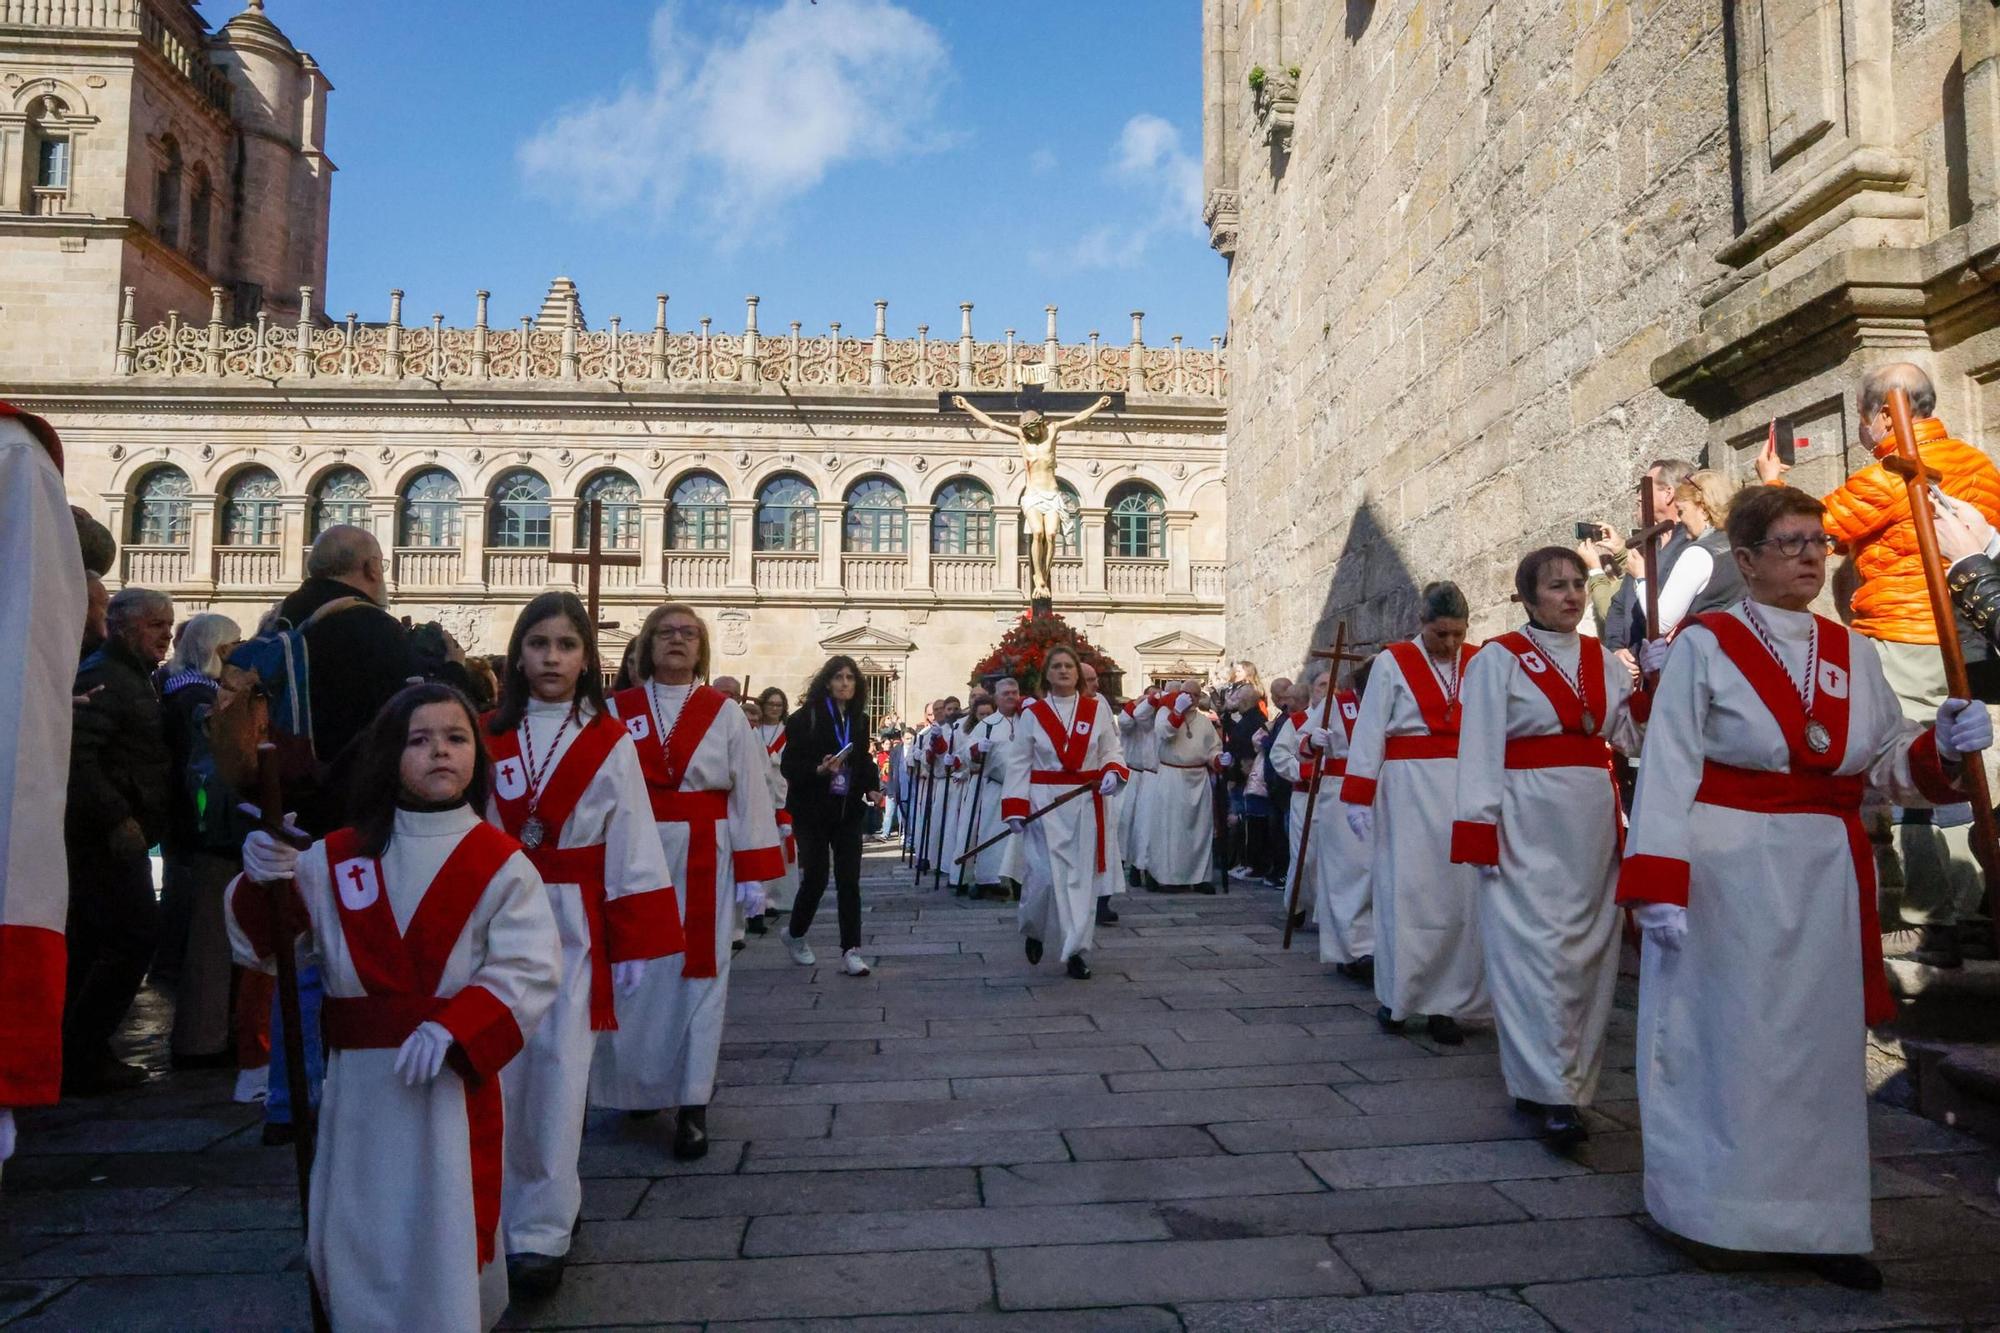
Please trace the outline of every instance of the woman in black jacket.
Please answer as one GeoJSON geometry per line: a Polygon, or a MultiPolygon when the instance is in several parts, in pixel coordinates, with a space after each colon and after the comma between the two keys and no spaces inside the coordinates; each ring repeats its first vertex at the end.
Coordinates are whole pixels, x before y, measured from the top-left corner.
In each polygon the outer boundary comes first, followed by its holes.
{"type": "Polygon", "coordinates": [[[843,972],[851,976],[868,976],[870,968],[860,955],[860,862],[868,809],[880,801],[880,775],[868,748],[868,720],[860,699],[861,672],[851,657],[830,658],[809,684],[801,707],[786,720],[781,769],[787,784],[786,804],[799,848],[799,885],[784,943],[797,964],[810,965],[817,961],[805,939],[832,870],[836,886],[843,972]]]}

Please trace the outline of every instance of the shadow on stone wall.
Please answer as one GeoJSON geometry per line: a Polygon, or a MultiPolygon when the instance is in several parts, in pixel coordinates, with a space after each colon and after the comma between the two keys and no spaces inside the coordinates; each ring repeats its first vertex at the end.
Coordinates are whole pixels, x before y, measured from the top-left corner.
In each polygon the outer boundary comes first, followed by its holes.
{"type": "Polygon", "coordinates": [[[1306,641],[1293,645],[1288,659],[1294,676],[1312,648],[1331,646],[1339,621],[1347,621],[1347,641],[1376,644],[1412,636],[1417,629],[1416,616],[1420,587],[1379,518],[1372,502],[1364,502],[1349,522],[1346,541],[1323,593],[1317,619],[1306,630],[1306,641]]]}

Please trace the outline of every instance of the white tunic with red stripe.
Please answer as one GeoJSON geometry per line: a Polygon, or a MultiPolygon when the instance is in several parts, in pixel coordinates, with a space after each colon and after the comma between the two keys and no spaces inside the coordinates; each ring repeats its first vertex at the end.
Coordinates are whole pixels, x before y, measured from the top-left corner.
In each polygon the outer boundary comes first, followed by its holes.
{"type": "Polygon", "coordinates": [[[1315,782],[1319,785],[1301,890],[1301,907],[1311,902],[1318,924],[1320,960],[1325,963],[1352,963],[1375,952],[1374,925],[1369,880],[1369,847],[1347,825],[1338,789],[1347,772],[1347,754],[1359,713],[1359,697],[1345,690],[1335,692],[1330,720],[1331,752],[1322,755],[1303,733],[1319,726],[1322,704],[1286,716],[1269,751],[1273,766],[1293,787],[1288,828],[1292,859],[1287,863],[1296,869],[1306,812],[1315,782]]]}
{"type": "Polygon", "coordinates": [[[770,760],[769,774],[771,795],[786,865],[782,875],[764,882],[768,905],[781,911],[789,911],[795,901],[798,881],[798,851],[790,813],[786,809],[788,785],[780,767],[786,740],[784,724],[759,723],[753,731],[765,748],[770,760]]]}
{"type": "Polygon", "coordinates": [[[752,731],[741,709],[712,687],[651,685],[620,692],[609,701],[637,747],[659,836],[681,904],[686,950],[680,964],[650,968],[637,993],[617,999],[618,1031],[601,1035],[591,1081],[591,1102],[624,1110],[706,1105],[712,1094],[725,1013],[736,884],[782,876],[783,861],[768,782],[769,753],[752,731]]]}
{"type": "Polygon", "coordinates": [[[37,418],[24,418],[0,403],[0,567],[8,571],[8,591],[0,600],[0,641],[9,645],[9,668],[0,674],[0,759],[0,1108],[54,1104],[61,1082],[61,1025],[65,990],[68,883],[63,847],[67,765],[71,739],[71,695],[85,610],[85,575],[62,481],[60,451],[54,432],[37,418]]]}
{"type": "Polygon", "coordinates": [[[1534,629],[1507,633],[1489,641],[1471,661],[1464,687],[1452,859],[1461,863],[1499,866],[1500,875],[1479,885],[1480,927],[1504,1074],[1511,1095],[1547,1105],[1586,1105],[1592,1100],[1601,1070],[1617,972],[1620,914],[1614,903],[1623,822],[1612,766],[1612,748],[1635,751],[1638,735],[1628,707],[1629,674],[1593,637],[1534,629]]]}
{"type": "Polygon", "coordinates": [[[1095,792],[1106,771],[1128,778],[1110,708],[1097,699],[1074,695],[1025,702],[1019,724],[1018,763],[1008,764],[1002,817],[1028,816],[1083,785],[1092,789],[1027,826],[1019,921],[1022,934],[1049,944],[1060,941],[1060,957],[1065,960],[1090,949],[1094,941],[1095,900],[1112,892],[1120,873],[1106,804],[1095,792]]]}
{"type": "MultiPolygon", "coordinates": [[[[379,859],[362,855],[352,830],[338,831],[300,856],[291,901],[311,922],[305,953],[318,962],[325,993],[321,1027],[329,1050],[314,1163],[307,1254],[336,1329],[466,1329],[494,1327],[507,1303],[507,1279],[497,1240],[503,1170],[501,1068],[514,1058],[557,996],[562,947],[543,883],[515,842],[462,806],[442,812],[397,811],[391,841],[379,859]],[[426,1019],[443,1025],[456,1039],[444,1069],[430,1082],[410,1088],[393,1069],[401,1043],[426,1019]]],[[[227,920],[237,960],[272,971],[276,938],[270,894],[239,877],[228,890],[227,920]]]]}
{"type": "MultiPolygon", "coordinates": [[[[1451,863],[1449,840],[1455,800],[1459,714],[1438,674],[1451,678],[1452,667],[1434,668],[1419,640],[1389,645],[1375,663],[1353,735],[1341,795],[1344,803],[1373,806],[1374,821],[1370,879],[1376,927],[1375,986],[1378,999],[1399,1019],[1409,1014],[1483,1017],[1488,1007],[1475,901],[1475,871],[1451,863]]],[[[1461,673],[1474,651],[1466,644],[1456,667],[1461,673]]]]}
{"type": "Polygon", "coordinates": [[[1781,669],[1748,625],[1739,606],[1683,625],[1655,691],[1618,900],[1685,904],[1688,932],[1678,949],[1642,948],[1637,1063],[1648,1210],[1667,1229],[1709,1245],[1758,1251],[1860,1253],[1872,1248],[1865,1028],[1894,1014],[1881,963],[1873,854],[1858,815],[1865,790],[1899,804],[1921,806],[1962,800],[1939,765],[1932,732],[1905,720],[1870,641],[1827,619],[1817,619],[1819,654],[1812,716],[1826,731],[1824,754],[1811,750],[1800,692],[1814,616],[1758,605],[1785,665],[1781,669]]]}
{"type": "Polygon", "coordinates": [[[1162,885],[1209,884],[1213,874],[1214,818],[1211,787],[1214,764],[1223,747],[1215,721],[1195,703],[1185,714],[1175,711],[1170,700],[1155,711],[1154,728],[1158,754],[1158,770],[1148,781],[1144,817],[1147,825],[1141,835],[1145,851],[1145,869],[1162,885]]]}
{"type": "MultiPolygon", "coordinates": [[[[982,753],[974,762],[977,785],[973,796],[977,826],[972,835],[976,846],[1004,832],[1005,826],[1001,811],[1008,765],[1023,762],[1016,739],[1019,732],[1020,714],[1011,717],[995,712],[976,725],[972,738],[982,753]]],[[[984,851],[968,867],[968,884],[996,885],[1005,877],[1020,880],[1022,838],[1007,838],[984,851]]]]}
{"type": "Polygon", "coordinates": [[[579,703],[580,724],[571,718],[571,704],[530,701],[519,729],[495,736],[483,725],[481,733],[492,762],[487,820],[518,839],[532,812],[544,829],[542,844],[524,852],[542,876],[562,940],[563,976],[555,1003],[524,1050],[501,1075],[508,1124],[503,1212],[503,1252],[566,1255],[582,1201],[578,1168],[595,1031],[615,1027],[610,964],[679,954],[684,947],[679,908],[656,832],[636,749],[617,719],[579,703]]]}
{"type": "Polygon", "coordinates": [[[1154,729],[1154,717],[1162,700],[1154,690],[1127,701],[1119,710],[1118,723],[1125,760],[1132,774],[1131,780],[1120,794],[1117,802],[1121,852],[1126,864],[1143,869],[1145,864],[1144,829],[1144,811],[1147,793],[1158,767],[1158,744],[1154,729]]]}

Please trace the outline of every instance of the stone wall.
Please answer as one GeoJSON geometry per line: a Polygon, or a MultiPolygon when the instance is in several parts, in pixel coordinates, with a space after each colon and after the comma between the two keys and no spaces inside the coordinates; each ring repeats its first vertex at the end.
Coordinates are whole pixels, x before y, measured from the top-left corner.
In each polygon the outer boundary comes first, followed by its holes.
{"type": "Polygon", "coordinates": [[[1997,242],[1991,0],[1397,0],[1206,0],[1209,221],[1230,265],[1230,543],[1230,645],[1288,666],[1339,617],[1367,637],[1412,633],[1414,592],[1427,579],[1455,577],[1472,599],[1478,633],[1509,623],[1511,567],[1526,548],[1573,541],[1576,520],[1631,521],[1631,484],[1648,459],[1678,455],[1741,474],[1773,415],[1794,415],[1809,438],[1801,484],[1829,488],[1853,462],[1851,385],[1863,365],[1909,356],[1934,368],[1947,420],[1976,436],[1999,357],[1985,261],[1997,242]]]}

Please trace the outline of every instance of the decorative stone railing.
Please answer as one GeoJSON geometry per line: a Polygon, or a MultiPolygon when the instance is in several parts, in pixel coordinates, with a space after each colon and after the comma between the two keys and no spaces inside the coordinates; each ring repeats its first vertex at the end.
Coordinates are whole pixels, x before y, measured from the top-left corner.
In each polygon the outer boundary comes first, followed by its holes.
{"type": "Polygon", "coordinates": [[[126,288],[115,363],[119,375],[263,380],[577,382],[620,386],[780,385],[798,388],[870,388],[1010,390],[1033,380],[1052,389],[1222,399],[1227,395],[1227,367],[1219,337],[1206,350],[1186,348],[1177,334],[1165,348],[1143,342],[1143,312],[1134,312],[1127,345],[1103,344],[1095,332],[1084,345],[1058,341],[1056,306],[1046,307],[1046,332],[1041,343],[1018,341],[1010,328],[1003,343],[973,339],[970,303],[963,303],[957,340],[932,340],[925,325],[914,339],[891,339],[886,332],[887,301],[875,301],[872,337],[844,337],[837,322],[823,334],[808,334],[794,321],[786,334],[764,335],[757,325],[758,297],[749,297],[742,333],[715,332],[708,317],[689,332],[667,329],[665,295],[658,297],[652,329],[626,333],[615,316],[600,332],[583,330],[572,300],[560,329],[542,328],[526,317],[516,329],[488,325],[489,293],[479,292],[474,326],[448,329],[439,313],[426,326],[402,324],[402,291],[391,291],[388,323],[364,325],[352,311],[342,324],[323,324],[313,316],[313,289],[301,288],[297,323],[276,324],[261,310],[251,324],[224,323],[225,289],[212,287],[208,322],[185,321],[171,310],[165,322],[140,331],[134,317],[135,288],[126,288]]]}
{"type": "Polygon", "coordinates": [[[127,545],[122,550],[124,582],[129,585],[164,589],[186,583],[191,565],[191,554],[188,548],[181,546],[141,546],[127,545]]]}
{"type": "Polygon", "coordinates": [[[244,587],[259,588],[278,584],[281,579],[281,552],[275,547],[222,547],[215,549],[215,578],[219,586],[234,588],[244,587]]]}
{"type": "Polygon", "coordinates": [[[1107,559],[1105,569],[1106,591],[1112,596],[1163,596],[1167,592],[1170,562],[1166,560],[1131,560],[1107,559]]]}
{"type": "Polygon", "coordinates": [[[669,552],[665,558],[664,572],[666,585],[670,592],[718,590],[728,584],[730,557],[726,554],[688,554],[669,552]]]}
{"type": "Polygon", "coordinates": [[[908,586],[909,562],[905,555],[844,554],[843,559],[843,582],[848,591],[854,593],[901,593],[908,586]]]}
{"type": "MultiPolygon", "coordinates": [[[[1076,595],[1083,590],[1083,561],[1076,559],[1058,559],[1052,565],[1052,591],[1057,598],[1076,595]]],[[[1019,587],[1025,590],[1032,586],[1032,572],[1029,561],[1023,559],[1019,568],[1019,587]]]]}
{"type": "Polygon", "coordinates": [[[773,553],[759,552],[753,558],[755,586],[761,591],[784,592],[806,592],[815,587],[820,560],[816,553],[773,553]]]}
{"type": "Polygon", "coordinates": [[[1193,591],[1196,598],[1220,600],[1224,597],[1226,581],[1226,565],[1219,563],[1194,563],[1191,568],[1193,591]]]}
{"type": "Polygon", "coordinates": [[[545,552],[537,550],[489,550],[485,554],[485,579],[488,586],[495,589],[540,591],[550,586],[550,566],[545,552]]]}
{"type": "Polygon", "coordinates": [[[931,559],[932,585],[936,592],[946,595],[982,595],[990,592],[994,589],[997,566],[995,558],[946,557],[933,555],[931,559]]]}
{"type": "Polygon", "coordinates": [[[394,576],[398,587],[440,588],[453,586],[458,582],[462,563],[461,552],[455,547],[397,548],[394,554],[394,576]]]}

